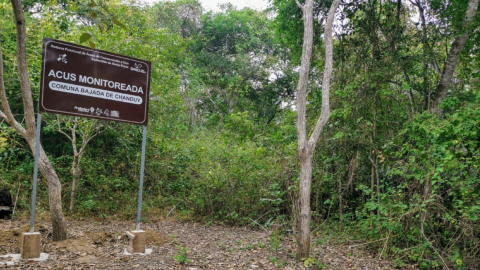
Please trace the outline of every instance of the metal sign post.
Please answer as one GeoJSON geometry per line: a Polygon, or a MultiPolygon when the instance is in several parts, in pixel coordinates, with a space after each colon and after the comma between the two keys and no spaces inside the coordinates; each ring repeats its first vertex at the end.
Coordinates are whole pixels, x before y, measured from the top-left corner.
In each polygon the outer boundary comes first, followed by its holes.
{"type": "Polygon", "coordinates": [[[31,212],[30,229],[30,233],[34,232],[35,210],[36,201],[37,185],[38,168],[39,156],[40,140],[41,126],[42,114],[38,112],[37,119],[37,125],[35,147],[35,154],[34,177],[33,188],[32,199],[31,212]]]}
{"type": "Polygon", "coordinates": [[[141,163],[140,178],[139,194],[138,199],[138,208],[137,215],[136,230],[139,231],[140,229],[141,210],[142,204],[143,184],[144,173],[145,161],[146,141],[147,130],[146,126],[143,126],[143,130],[142,151],[141,163]]]}
{"type": "Polygon", "coordinates": [[[37,123],[34,159],[35,157],[34,170],[34,176],[32,197],[31,214],[30,227],[30,231],[22,234],[21,243],[21,255],[20,253],[22,259],[39,258],[40,256],[41,240],[39,232],[34,232],[35,211],[36,207],[36,202],[38,171],[39,161],[40,141],[41,125],[42,117],[41,113],[37,113],[37,123]]]}

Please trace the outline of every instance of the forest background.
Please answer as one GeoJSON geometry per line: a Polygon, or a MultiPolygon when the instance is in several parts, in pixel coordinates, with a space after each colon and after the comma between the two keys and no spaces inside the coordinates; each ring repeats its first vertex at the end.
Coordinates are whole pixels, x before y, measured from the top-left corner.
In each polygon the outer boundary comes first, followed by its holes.
{"type": "MultiPolygon", "coordinates": [[[[330,95],[332,115],[320,138],[313,160],[312,211],[314,233],[326,236],[336,234],[363,242],[380,256],[389,256],[399,265],[414,263],[423,268],[475,269],[480,263],[480,47],[479,15],[470,21],[464,16],[470,1],[422,0],[369,0],[365,1],[342,1],[336,16],[334,30],[334,68],[330,95]],[[435,102],[452,43],[466,35],[468,39],[460,52],[448,93],[437,108],[435,102]]],[[[42,38],[47,37],[84,45],[152,62],[150,109],[147,143],[143,213],[145,217],[172,214],[195,221],[268,227],[278,223],[286,234],[297,231],[299,161],[297,147],[295,93],[300,62],[303,28],[301,11],[293,1],[274,0],[268,10],[237,9],[231,4],[222,5],[219,11],[204,12],[200,3],[194,0],[181,0],[150,5],[134,1],[41,1],[25,0],[24,4],[27,32],[27,59],[35,109],[38,99],[42,38]]],[[[42,131],[42,144],[61,182],[63,207],[69,217],[124,218],[133,219],[136,213],[142,129],[138,126],[45,114],[42,131]]],[[[8,188],[16,199],[16,217],[26,217],[30,211],[33,159],[28,143],[9,125],[0,119],[0,188],[8,188]]],[[[24,112],[15,58],[16,40],[14,15],[9,1],[0,0],[1,35],[5,88],[12,112],[21,123],[24,112]]],[[[310,115],[319,115],[321,108],[321,81],[324,63],[322,27],[332,1],[318,1],[314,7],[314,44],[307,110],[310,115]]],[[[39,213],[49,211],[47,181],[40,180],[37,207],[39,213]]],[[[307,123],[310,133],[316,122],[307,123]]]]}

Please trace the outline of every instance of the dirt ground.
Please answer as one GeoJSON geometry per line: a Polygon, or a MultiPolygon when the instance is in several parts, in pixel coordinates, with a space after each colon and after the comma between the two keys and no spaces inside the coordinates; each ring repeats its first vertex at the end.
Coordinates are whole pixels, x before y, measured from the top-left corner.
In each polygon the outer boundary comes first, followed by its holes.
{"type": "MultiPolygon", "coordinates": [[[[305,262],[298,262],[294,260],[295,244],[291,237],[284,236],[276,232],[262,230],[258,231],[243,227],[231,227],[184,222],[173,219],[154,222],[142,223],[142,228],[147,234],[147,248],[153,251],[148,255],[131,255],[124,253],[128,242],[124,231],[134,229],[134,222],[116,221],[68,221],[68,240],[54,243],[51,239],[51,225],[46,221],[36,222],[35,231],[41,232],[41,252],[49,254],[49,258],[42,262],[20,260],[13,266],[7,266],[6,261],[12,258],[0,258],[0,268],[17,269],[187,269],[191,270],[200,269],[348,269],[394,269],[392,262],[378,260],[356,247],[331,243],[320,239],[312,239],[312,258],[305,262]]],[[[20,253],[20,240],[22,233],[29,230],[29,220],[15,221],[0,220],[0,255],[20,253]]]]}

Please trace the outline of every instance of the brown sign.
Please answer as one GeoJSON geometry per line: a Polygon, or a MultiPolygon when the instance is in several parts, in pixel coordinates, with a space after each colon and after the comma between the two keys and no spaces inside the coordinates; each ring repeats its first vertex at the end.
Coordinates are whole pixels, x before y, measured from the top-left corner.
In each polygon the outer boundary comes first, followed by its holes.
{"type": "Polygon", "coordinates": [[[42,70],[40,88],[39,111],[116,121],[147,126],[148,122],[148,110],[151,66],[150,62],[111,53],[52,39],[43,38],[43,47],[42,70]]]}

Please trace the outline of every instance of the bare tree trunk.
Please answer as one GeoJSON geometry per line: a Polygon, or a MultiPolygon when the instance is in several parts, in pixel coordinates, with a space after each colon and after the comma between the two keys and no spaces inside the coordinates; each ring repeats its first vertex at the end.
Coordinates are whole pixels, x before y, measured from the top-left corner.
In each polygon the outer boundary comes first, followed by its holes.
{"type": "Polygon", "coordinates": [[[299,223],[298,242],[297,259],[308,258],[310,246],[311,216],[310,202],[311,188],[312,166],[312,155],[306,152],[300,156],[301,164],[300,181],[299,200],[300,204],[299,223]]]}
{"type": "Polygon", "coordinates": [[[371,194],[370,196],[372,201],[373,201],[374,193],[374,189],[375,177],[374,164],[373,160],[371,160],[372,164],[371,169],[371,194]]]}
{"type": "Polygon", "coordinates": [[[80,161],[80,157],[75,156],[72,165],[72,175],[73,175],[71,191],[70,202],[69,210],[72,211],[74,210],[77,192],[77,188],[80,178],[81,174],[80,161]]]}
{"type": "Polygon", "coordinates": [[[341,232],[341,228],[343,220],[343,199],[342,182],[342,175],[340,174],[338,178],[338,187],[339,205],[339,212],[340,226],[340,230],[341,232]]]}
{"type": "MultiPolygon", "coordinates": [[[[67,240],[67,229],[62,207],[61,194],[61,184],[57,175],[55,171],[41,145],[40,144],[39,164],[39,168],[44,178],[48,180],[49,196],[49,203],[50,213],[53,231],[53,240],[58,241],[67,240]]],[[[35,145],[34,143],[35,139],[33,139],[31,144],[30,142],[29,144],[33,154],[35,150],[35,145]]]]}
{"type": "MultiPolygon", "coordinates": [[[[376,189],[377,203],[379,203],[380,193],[380,186],[378,174],[378,161],[376,157],[378,155],[376,146],[377,134],[377,102],[378,96],[376,93],[374,102],[374,106],[373,133],[373,140],[372,140],[374,152],[372,154],[373,164],[375,173],[376,181],[376,189]]],[[[377,208],[377,215],[379,215],[379,208],[377,208]]]]}
{"type": "Polygon", "coordinates": [[[309,256],[310,242],[311,209],[310,204],[312,173],[312,159],[316,144],[330,116],[330,106],[329,101],[330,83],[333,67],[333,54],[332,33],[334,16],[341,0],[335,0],[332,5],[328,14],[325,30],[325,67],[322,85],[322,107],[321,112],[311,136],[307,140],[306,119],[306,111],[307,87],[311,61],[313,45],[313,0],[306,0],[303,5],[296,0],[297,6],[303,11],[304,31],[301,64],[297,89],[297,123],[298,151],[301,165],[300,178],[299,199],[300,203],[299,218],[300,227],[297,237],[298,244],[297,255],[297,259],[307,258],[309,256]]]}
{"type": "MultiPolygon", "coordinates": [[[[0,95],[2,107],[4,111],[0,111],[0,117],[4,119],[8,123],[26,140],[33,154],[35,149],[36,127],[32,96],[26,59],[26,37],[25,20],[23,12],[22,5],[20,0],[13,0],[11,1],[15,17],[17,34],[17,43],[16,58],[24,108],[25,128],[16,121],[10,109],[4,87],[3,72],[3,57],[0,51],[0,95]]],[[[61,185],[58,176],[39,142],[39,169],[44,178],[47,179],[49,190],[49,200],[50,212],[53,230],[53,241],[65,240],[67,236],[66,224],[62,210],[61,195],[61,185]]]]}
{"type": "Polygon", "coordinates": [[[197,119],[198,117],[194,103],[188,95],[187,90],[188,86],[186,85],[187,79],[185,74],[182,74],[182,82],[180,88],[180,93],[184,101],[184,104],[190,117],[190,124],[189,128],[197,126],[197,119]]]}
{"type": "MultiPolygon", "coordinates": [[[[439,105],[445,98],[451,85],[453,74],[461,52],[462,52],[468,39],[470,34],[469,33],[456,38],[453,42],[442,71],[440,81],[433,95],[432,100],[431,111],[434,113],[439,112],[439,105]]],[[[465,27],[474,20],[479,4],[479,0],[469,0],[467,9],[465,13],[464,24],[465,27]]]]}

